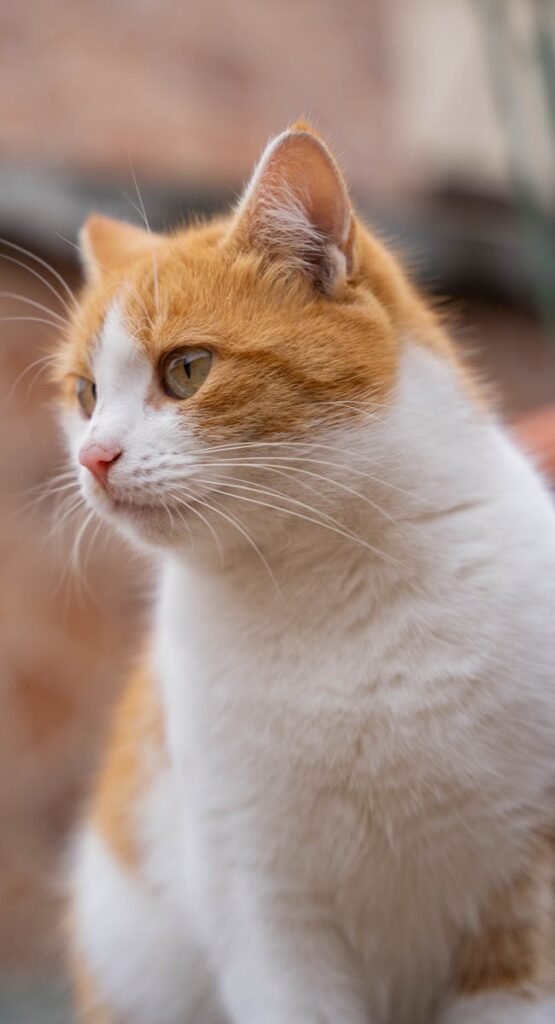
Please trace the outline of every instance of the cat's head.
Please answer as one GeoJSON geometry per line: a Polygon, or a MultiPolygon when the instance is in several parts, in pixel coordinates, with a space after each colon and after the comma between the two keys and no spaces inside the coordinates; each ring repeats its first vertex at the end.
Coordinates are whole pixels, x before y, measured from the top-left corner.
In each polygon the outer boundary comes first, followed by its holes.
{"type": "Polygon", "coordinates": [[[408,318],[423,315],[397,265],[356,220],[340,170],[325,145],[305,124],[298,124],[274,140],[267,148],[237,209],[228,218],[162,235],[97,216],[90,217],[81,234],[87,280],[69,334],[60,351],[57,372],[62,385],[66,430],[84,498],[92,508],[145,541],[168,545],[187,544],[192,534],[214,542],[210,534],[250,532],[252,521],[284,521],[283,504],[299,517],[322,507],[330,482],[343,463],[340,438],[361,420],[361,408],[387,402],[398,370],[399,342],[408,318]],[[329,445],[319,451],[321,467],[315,461],[315,444],[329,445]]]}

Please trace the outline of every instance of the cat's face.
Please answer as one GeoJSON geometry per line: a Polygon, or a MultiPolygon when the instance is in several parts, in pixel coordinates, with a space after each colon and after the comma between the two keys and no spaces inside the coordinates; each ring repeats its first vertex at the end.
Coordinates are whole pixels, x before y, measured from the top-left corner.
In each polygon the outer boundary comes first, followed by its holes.
{"type": "MultiPolygon", "coordinates": [[[[252,519],[278,517],[285,499],[298,510],[316,507],[317,478],[302,468],[303,454],[360,420],[360,403],[386,400],[395,378],[398,360],[396,334],[382,297],[379,273],[372,288],[365,273],[363,229],[355,222],[340,174],[326,149],[311,133],[296,129],[280,137],[265,154],[238,212],[227,220],[164,238],[102,218],[91,218],[83,233],[89,280],[57,366],[64,394],[64,421],[86,503],[124,529],[149,542],[176,546],[201,533],[249,530],[252,519]]],[[[336,442],[322,462],[341,464],[340,447],[336,442]]]]}

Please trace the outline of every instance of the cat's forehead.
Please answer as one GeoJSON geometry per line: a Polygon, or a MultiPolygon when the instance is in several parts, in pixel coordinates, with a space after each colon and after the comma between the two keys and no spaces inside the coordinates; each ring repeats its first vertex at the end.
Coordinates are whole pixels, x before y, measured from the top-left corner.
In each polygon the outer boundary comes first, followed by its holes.
{"type": "MultiPolygon", "coordinates": [[[[282,283],[259,274],[257,266],[247,263],[237,266],[213,253],[197,256],[184,246],[168,243],[167,248],[153,261],[143,261],[118,281],[85,296],[74,334],[75,345],[92,369],[99,351],[113,349],[114,367],[121,352],[124,338],[127,357],[132,360],[134,351],[145,353],[152,364],[157,364],[162,356],[174,348],[192,346],[214,347],[223,355],[243,354],[262,349],[269,350],[293,337],[306,313],[306,296],[301,288],[298,294],[284,293],[282,283]]],[[[310,315],[305,321],[305,333],[311,333],[310,315]]]]}
{"type": "Polygon", "coordinates": [[[127,392],[131,389],[138,392],[145,392],[151,375],[151,365],[147,354],[132,331],[124,313],[122,298],[113,300],[108,309],[100,330],[92,345],[91,358],[92,369],[100,394],[117,396],[123,383],[127,392]]]}

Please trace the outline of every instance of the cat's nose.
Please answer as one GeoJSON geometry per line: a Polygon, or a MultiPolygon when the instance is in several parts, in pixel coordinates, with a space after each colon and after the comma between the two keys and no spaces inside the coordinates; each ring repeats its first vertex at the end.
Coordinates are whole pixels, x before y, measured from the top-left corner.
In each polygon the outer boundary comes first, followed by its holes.
{"type": "Polygon", "coordinates": [[[109,469],[115,463],[122,453],[122,449],[116,444],[90,444],[83,447],[80,451],[79,456],[79,460],[82,465],[91,472],[96,479],[102,486],[106,487],[109,469]]]}

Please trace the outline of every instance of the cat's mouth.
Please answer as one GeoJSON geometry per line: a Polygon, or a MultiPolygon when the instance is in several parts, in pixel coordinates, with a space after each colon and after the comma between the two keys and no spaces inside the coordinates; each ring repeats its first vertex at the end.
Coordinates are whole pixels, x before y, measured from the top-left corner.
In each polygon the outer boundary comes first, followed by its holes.
{"type": "Polygon", "coordinates": [[[117,488],[110,483],[107,487],[101,487],[93,481],[87,481],[85,496],[90,506],[115,525],[122,527],[131,526],[134,532],[145,539],[164,544],[171,543],[185,536],[190,537],[189,513],[195,513],[197,498],[189,493],[186,500],[163,492],[146,494],[142,493],[133,493],[132,489],[117,488]]]}
{"type": "Polygon", "coordinates": [[[137,526],[148,528],[154,527],[158,532],[173,534],[178,523],[183,522],[187,515],[187,511],[191,511],[196,502],[191,496],[186,503],[177,501],[171,498],[156,495],[151,497],[119,495],[105,491],[99,496],[104,512],[118,519],[128,519],[137,526]]]}

